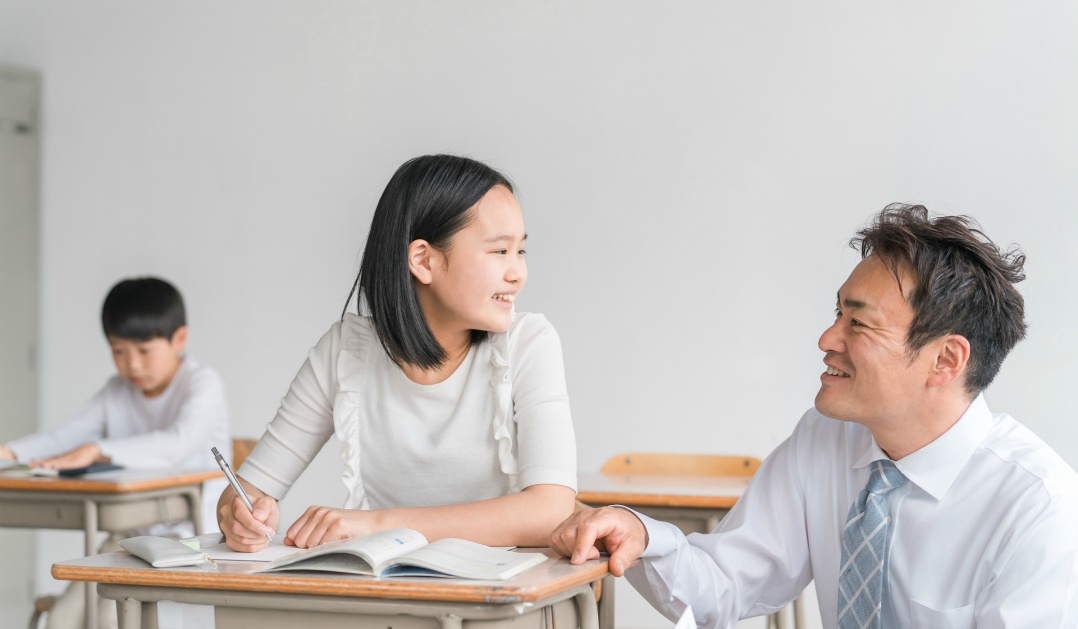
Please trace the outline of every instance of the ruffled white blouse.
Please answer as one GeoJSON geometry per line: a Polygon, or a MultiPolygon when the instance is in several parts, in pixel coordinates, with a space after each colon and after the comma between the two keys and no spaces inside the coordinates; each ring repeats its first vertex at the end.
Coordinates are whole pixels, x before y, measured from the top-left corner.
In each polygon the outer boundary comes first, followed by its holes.
{"type": "Polygon", "coordinates": [[[386,355],[368,318],[350,314],[333,326],[312,349],[258,445],[239,470],[240,475],[266,493],[280,500],[332,434],[339,439],[344,467],[342,478],[347,490],[345,508],[379,508],[460,503],[495,497],[536,484],[557,484],[576,489],[576,454],[560,341],[552,325],[541,314],[517,313],[507,333],[490,335],[487,341],[471,348],[465,360],[446,381],[428,386],[411,382],[386,355]]]}

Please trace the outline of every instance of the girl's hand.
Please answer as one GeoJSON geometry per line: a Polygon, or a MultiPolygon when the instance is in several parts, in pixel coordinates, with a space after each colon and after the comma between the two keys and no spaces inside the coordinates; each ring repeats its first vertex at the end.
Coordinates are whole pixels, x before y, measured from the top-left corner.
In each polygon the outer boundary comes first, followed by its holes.
{"type": "Polygon", "coordinates": [[[303,548],[310,548],[326,542],[347,538],[365,536],[387,528],[379,524],[378,511],[338,509],[321,506],[312,506],[294,523],[288,529],[285,539],[285,544],[303,548]]]}
{"type": "Polygon", "coordinates": [[[253,512],[249,510],[244,502],[231,487],[225,489],[218,504],[218,523],[227,545],[234,550],[241,552],[257,552],[270,544],[266,534],[274,535],[279,519],[279,508],[276,500],[239,478],[244,490],[252,500],[253,512]]]}
{"type": "Polygon", "coordinates": [[[31,461],[31,466],[60,470],[86,467],[96,462],[110,460],[103,456],[99,447],[96,443],[88,443],[77,447],[66,453],[48,458],[31,461]]]}
{"type": "Polygon", "coordinates": [[[5,445],[0,445],[0,459],[5,460],[16,460],[16,455],[10,448],[5,445]]]}

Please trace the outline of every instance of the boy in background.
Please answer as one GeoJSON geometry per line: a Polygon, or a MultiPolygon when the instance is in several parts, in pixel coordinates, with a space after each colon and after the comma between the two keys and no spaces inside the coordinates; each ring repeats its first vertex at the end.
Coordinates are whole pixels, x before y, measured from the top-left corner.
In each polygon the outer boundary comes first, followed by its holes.
{"type": "MultiPolygon", "coordinates": [[[[78,414],[56,427],[0,445],[0,458],[28,462],[31,466],[58,469],[81,468],[97,462],[109,462],[133,469],[211,470],[217,467],[210,448],[214,446],[231,457],[230,430],[223,383],[217,372],[183,355],[188,334],[183,299],[170,283],[156,278],[123,279],[110,290],[101,309],[102,326],[118,371],[78,414]]],[[[48,627],[66,626],[69,608],[74,615],[72,626],[81,626],[83,587],[72,587],[48,615],[48,627]]],[[[204,483],[201,519],[206,531],[216,528],[215,502],[225,485],[224,478],[204,483]]],[[[151,534],[193,535],[190,522],[152,529],[151,534]]],[[[114,533],[102,550],[110,550],[114,542],[139,532],[114,533]]],[[[101,615],[102,621],[115,616],[114,606],[110,604],[108,615],[101,615]]]]}

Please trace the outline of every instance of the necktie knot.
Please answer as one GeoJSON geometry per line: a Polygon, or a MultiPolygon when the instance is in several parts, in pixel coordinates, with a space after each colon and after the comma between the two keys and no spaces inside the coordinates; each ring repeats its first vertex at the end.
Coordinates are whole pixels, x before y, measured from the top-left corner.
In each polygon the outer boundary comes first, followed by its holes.
{"type": "Polygon", "coordinates": [[[878,496],[886,494],[895,489],[905,484],[908,480],[897,468],[892,460],[882,459],[871,463],[872,471],[866,489],[870,493],[878,496]]]}

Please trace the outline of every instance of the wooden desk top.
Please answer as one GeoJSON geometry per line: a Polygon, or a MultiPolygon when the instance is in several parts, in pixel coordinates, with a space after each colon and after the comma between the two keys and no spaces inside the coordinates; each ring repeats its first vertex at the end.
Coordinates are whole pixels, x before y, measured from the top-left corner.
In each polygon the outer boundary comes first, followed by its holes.
{"type": "Polygon", "coordinates": [[[627,506],[652,506],[727,509],[731,508],[744,492],[751,480],[751,476],[703,476],[636,474],[605,474],[596,472],[579,474],[577,500],[587,504],[623,504],[627,506]]]}
{"type": "Polygon", "coordinates": [[[0,490],[22,490],[40,492],[67,492],[101,494],[111,494],[155,490],[197,484],[210,479],[224,476],[220,470],[174,472],[169,470],[157,470],[118,470],[98,473],[81,477],[67,477],[5,476],[0,472],[0,490]]]}
{"type": "Polygon", "coordinates": [[[596,581],[608,573],[608,564],[605,558],[574,566],[550,549],[521,549],[525,552],[542,552],[552,559],[506,581],[485,581],[437,578],[399,578],[379,579],[375,577],[311,572],[253,574],[265,563],[218,561],[216,566],[209,564],[182,568],[156,569],[140,559],[122,551],[62,562],[52,565],[52,576],[65,580],[181,588],[344,596],[351,597],[506,604],[537,601],[574,587],[596,581]]]}

